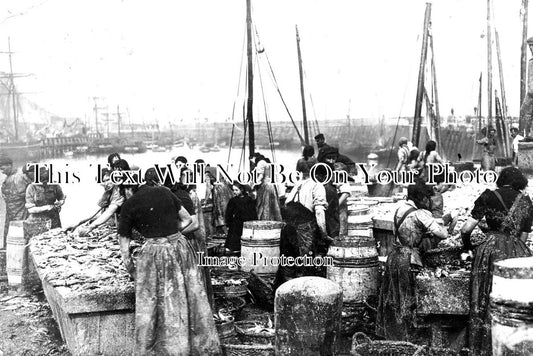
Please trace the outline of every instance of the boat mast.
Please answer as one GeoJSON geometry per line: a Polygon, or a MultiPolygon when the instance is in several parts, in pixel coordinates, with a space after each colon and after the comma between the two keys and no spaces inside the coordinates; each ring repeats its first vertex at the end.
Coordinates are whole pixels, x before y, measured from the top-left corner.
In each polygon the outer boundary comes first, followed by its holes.
{"type": "Polygon", "coordinates": [[[302,105],[303,116],[304,136],[305,144],[309,146],[309,138],[307,120],[306,112],[305,97],[304,91],[303,74],[303,70],[301,54],[300,43],[300,39],[297,24],[296,27],[296,40],[297,44],[298,62],[299,66],[300,84],[301,97],[302,105]]]}
{"type": "MultiPolygon", "coordinates": [[[[435,67],[435,58],[433,46],[433,32],[430,37],[431,59],[431,69],[433,86],[434,96],[434,114],[432,126],[433,126],[435,143],[437,143],[438,147],[441,147],[440,136],[440,116],[438,95],[437,84],[436,72],[435,67]]],[[[442,153],[444,151],[441,149],[442,153]]]]}
{"type": "Polygon", "coordinates": [[[117,105],[117,127],[118,135],[119,139],[121,135],[121,117],[119,107],[119,105],[117,105]]]}
{"type": "Polygon", "coordinates": [[[492,125],[492,57],[491,20],[491,15],[490,17],[491,9],[491,0],[487,0],[487,75],[488,73],[487,80],[488,105],[487,120],[487,128],[486,133],[488,136],[488,126],[492,125]]]}
{"type": "Polygon", "coordinates": [[[14,133],[15,141],[18,141],[18,121],[17,117],[16,98],[16,97],[13,72],[12,63],[12,55],[10,43],[10,37],[8,37],[8,50],[10,69],[10,81],[12,101],[13,111],[14,133]]]}
{"type": "MultiPolygon", "coordinates": [[[[246,119],[248,127],[249,139],[249,155],[252,156],[255,152],[255,138],[253,116],[253,72],[252,33],[251,4],[251,0],[246,0],[247,15],[246,19],[247,27],[247,56],[248,60],[247,67],[248,91],[247,106],[246,119]]],[[[250,169],[253,169],[254,167],[253,163],[250,162],[250,169]]]]}
{"type": "Polygon", "coordinates": [[[414,146],[418,146],[419,144],[422,118],[421,117],[422,103],[424,95],[424,75],[425,65],[427,57],[427,46],[428,42],[429,28],[431,12],[431,3],[426,3],[426,6],[424,22],[423,39],[419,72],[415,108],[415,112],[413,122],[413,128],[412,141],[414,146]]]}
{"type": "Polygon", "coordinates": [[[504,153],[507,158],[511,155],[509,147],[509,142],[507,126],[507,109],[505,89],[503,72],[503,68],[501,56],[499,37],[498,31],[495,29],[495,39],[497,56],[499,72],[499,76],[501,93],[501,100],[500,111],[501,115],[498,116],[501,118],[501,128],[502,130],[501,135],[501,139],[503,143],[504,153]]]}
{"type": "MultiPolygon", "coordinates": [[[[525,98],[526,92],[526,82],[527,60],[527,41],[528,19],[528,0],[522,0],[522,21],[523,29],[522,36],[521,53],[520,76],[520,105],[522,104],[525,98]]],[[[519,124],[519,128],[520,132],[523,132],[525,128],[525,124],[524,119],[520,115],[519,124]]]]}
{"type": "Polygon", "coordinates": [[[482,71],[480,74],[479,80],[479,84],[478,103],[478,132],[481,133],[482,127],[482,112],[481,108],[482,106],[482,71]]]}

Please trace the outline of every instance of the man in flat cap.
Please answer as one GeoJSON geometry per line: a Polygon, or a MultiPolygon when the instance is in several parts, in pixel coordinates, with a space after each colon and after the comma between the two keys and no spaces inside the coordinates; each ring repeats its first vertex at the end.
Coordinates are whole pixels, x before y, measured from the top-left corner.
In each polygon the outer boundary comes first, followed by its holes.
{"type": "Polygon", "coordinates": [[[325,150],[330,147],[329,145],[325,143],[325,137],[322,133],[318,133],[314,138],[316,142],[318,150],[317,160],[320,162],[323,162],[324,150],[325,150]]]}
{"type": "Polygon", "coordinates": [[[6,238],[8,232],[9,222],[17,220],[23,220],[28,217],[28,213],[25,207],[26,199],[26,189],[33,179],[33,174],[26,165],[22,167],[22,172],[17,172],[17,170],[13,168],[13,161],[8,157],[0,157],[0,171],[7,176],[2,185],[1,189],[2,195],[6,204],[6,216],[3,239],[6,238]]]}
{"type": "MultiPolygon", "coordinates": [[[[527,76],[527,92],[524,99],[520,109],[520,129],[526,130],[524,132],[525,136],[530,136],[531,132],[533,117],[533,59],[530,59],[528,63],[527,76]]],[[[533,54],[533,36],[526,40],[529,47],[532,54],[533,54]]]]}
{"type": "Polygon", "coordinates": [[[396,171],[402,171],[406,170],[409,160],[410,150],[408,146],[408,139],[405,137],[401,137],[398,143],[399,147],[398,152],[398,162],[396,167],[396,171]]]}

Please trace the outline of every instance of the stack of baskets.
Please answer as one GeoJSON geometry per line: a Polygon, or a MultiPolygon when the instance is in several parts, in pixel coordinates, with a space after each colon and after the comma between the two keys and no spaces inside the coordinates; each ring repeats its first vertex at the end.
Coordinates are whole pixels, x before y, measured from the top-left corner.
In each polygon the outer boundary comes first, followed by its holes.
{"type": "Polygon", "coordinates": [[[239,321],[235,323],[235,328],[237,332],[237,336],[233,338],[223,341],[222,348],[224,355],[229,356],[274,356],[275,354],[274,344],[275,334],[273,330],[266,330],[266,332],[254,332],[250,330],[257,325],[261,325],[261,321],[239,321]]]}
{"type": "Polygon", "coordinates": [[[354,334],[352,341],[351,356],[458,356],[461,354],[456,351],[450,349],[416,345],[409,342],[399,341],[382,341],[372,340],[363,333],[358,332],[354,334]]]}

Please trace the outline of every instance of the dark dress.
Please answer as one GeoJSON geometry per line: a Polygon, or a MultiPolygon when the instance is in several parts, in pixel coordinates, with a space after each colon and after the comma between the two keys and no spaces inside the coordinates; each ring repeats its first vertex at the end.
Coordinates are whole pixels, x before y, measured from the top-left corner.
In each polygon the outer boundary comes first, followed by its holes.
{"type": "Polygon", "coordinates": [[[178,232],[179,222],[177,217],[182,205],[180,200],[166,188],[143,186],[123,204],[120,216],[118,231],[119,235],[131,238],[133,228],[137,229],[146,239],[136,262],[135,299],[135,355],[220,355],[220,346],[210,306],[192,243],[178,232]]]}
{"type": "Polygon", "coordinates": [[[531,256],[531,252],[520,238],[521,232],[531,232],[533,206],[529,197],[509,187],[497,189],[503,201],[503,205],[494,192],[489,190],[484,191],[477,200],[471,214],[473,218],[479,221],[484,217],[490,230],[484,243],[477,248],[472,266],[470,285],[471,298],[470,303],[470,315],[469,344],[472,355],[492,355],[491,330],[491,325],[489,309],[493,274],[494,262],[509,258],[531,256]]]}
{"type": "Polygon", "coordinates": [[[225,244],[225,247],[232,251],[241,251],[241,238],[243,229],[243,225],[245,221],[257,220],[256,202],[251,197],[247,196],[238,197],[238,196],[230,199],[227,206],[225,214],[225,221],[228,228],[228,232],[225,244]]]}

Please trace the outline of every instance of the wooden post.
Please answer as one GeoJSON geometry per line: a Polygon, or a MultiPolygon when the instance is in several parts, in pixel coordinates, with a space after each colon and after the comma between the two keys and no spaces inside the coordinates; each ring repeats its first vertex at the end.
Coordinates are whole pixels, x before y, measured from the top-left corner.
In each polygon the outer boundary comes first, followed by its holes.
{"type": "Polygon", "coordinates": [[[342,300],[342,290],[339,285],[329,280],[318,277],[299,277],[291,280],[280,286],[276,292],[275,301],[275,347],[276,355],[307,355],[311,356],[328,355],[334,355],[338,353],[337,346],[340,335],[342,300]]]}
{"type": "Polygon", "coordinates": [[[417,91],[415,107],[415,112],[413,122],[413,130],[412,139],[413,145],[418,146],[420,137],[421,125],[422,120],[421,115],[422,104],[424,93],[424,75],[425,65],[427,57],[427,47],[428,41],[429,27],[431,12],[431,3],[426,3],[426,6],[424,22],[423,38],[421,56],[419,71],[417,91]]]}

